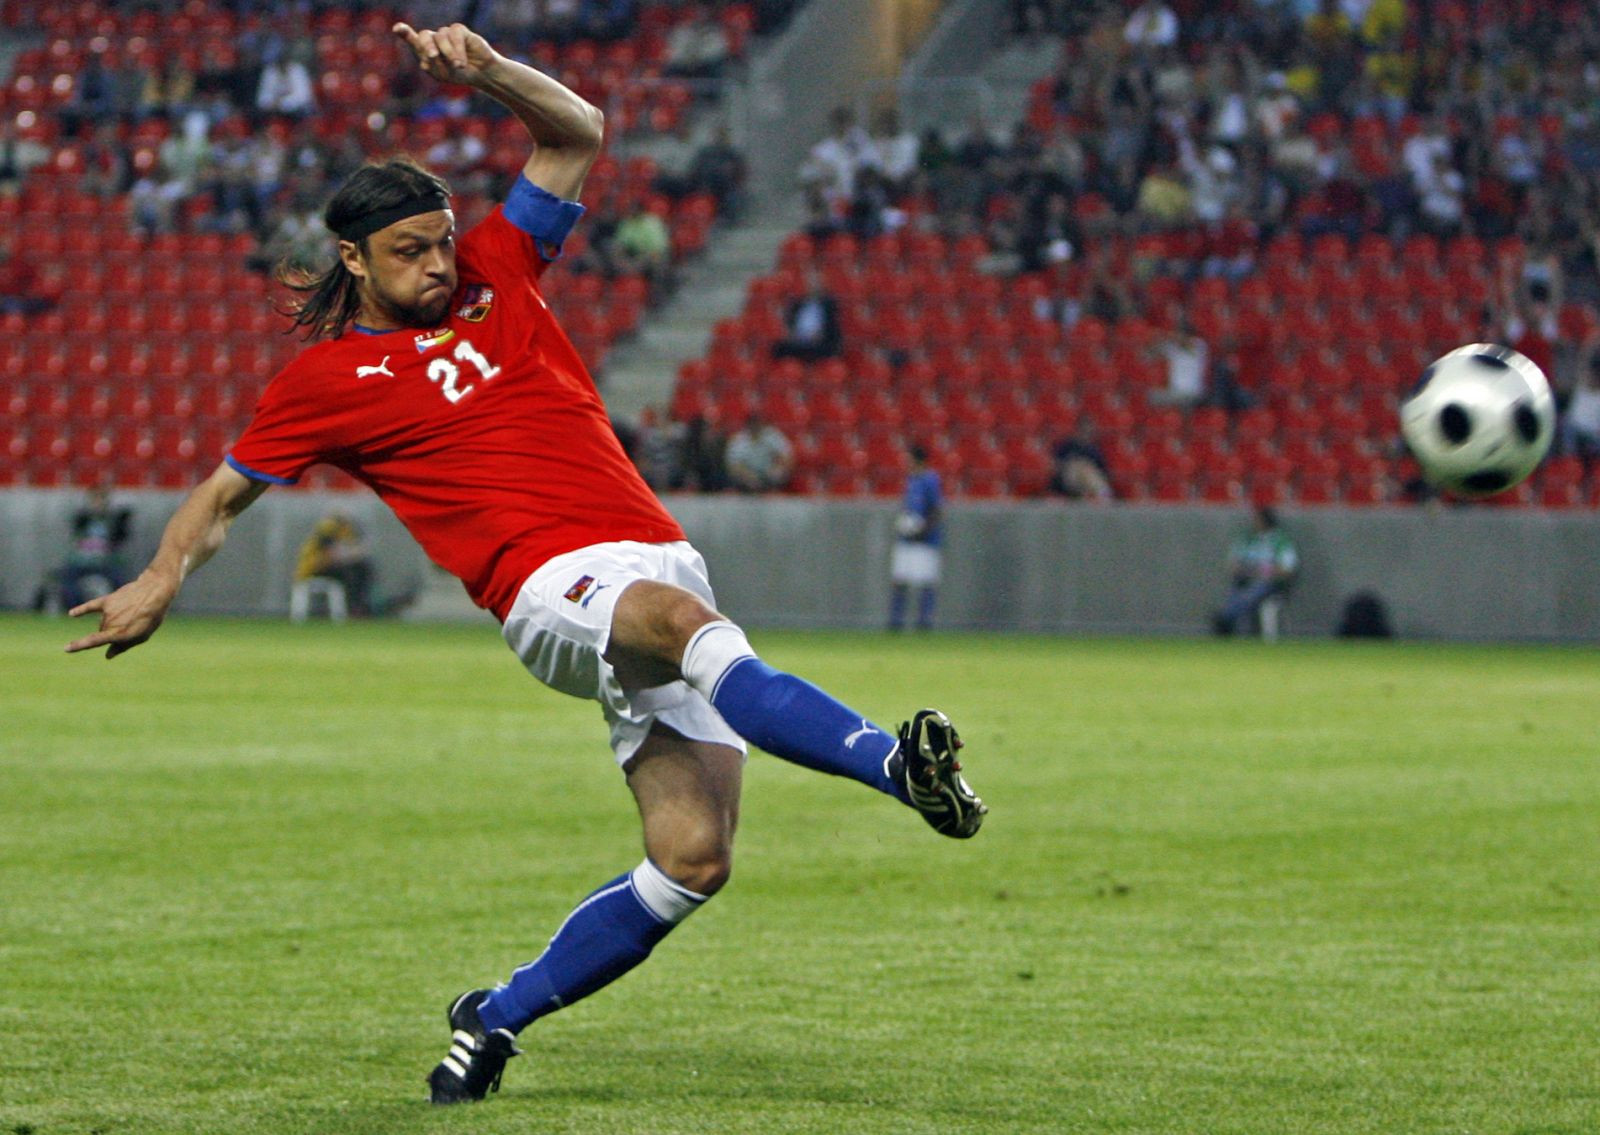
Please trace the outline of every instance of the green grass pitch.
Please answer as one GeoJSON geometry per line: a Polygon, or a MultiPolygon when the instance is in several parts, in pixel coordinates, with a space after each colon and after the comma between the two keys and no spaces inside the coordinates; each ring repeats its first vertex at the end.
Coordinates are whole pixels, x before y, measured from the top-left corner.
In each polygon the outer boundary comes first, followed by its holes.
{"type": "Polygon", "coordinates": [[[153,642],[114,662],[59,653],[75,624],[13,616],[0,621],[0,1135],[543,1133],[1147,1133],[1594,1134],[1600,1123],[1600,653],[1583,649],[756,633],[764,654],[889,724],[926,702],[948,710],[968,741],[968,771],[993,812],[974,842],[945,841],[877,794],[753,754],[733,883],[618,985],[531,1028],[498,1096],[472,1108],[430,1109],[422,1078],[444,1050],[446,1001],[534,956],[575,899],[640,858],[636,821],[595,707],[548,692],[522,673],[490,628],[173,620],[153,642]]]}

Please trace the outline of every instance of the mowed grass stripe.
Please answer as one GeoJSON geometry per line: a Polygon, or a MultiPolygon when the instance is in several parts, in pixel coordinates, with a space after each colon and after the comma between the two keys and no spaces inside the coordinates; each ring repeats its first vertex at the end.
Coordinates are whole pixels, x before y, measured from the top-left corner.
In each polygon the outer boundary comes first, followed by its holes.
{"type": "Polygon", "coordinates": [[[995,812],[972,844],[943,841],[872,793],[754,755],[733,884],[619,985],[533,1028],[499,1098],[469,1110],[431,1111],[420,1079],[442,1052],[445,1001],[531,957],[574,900],[638,859],[637,824],[593,706],[539,689],[488,629],[176,619],[150,644],[114,662],[58,654],[74,628],[60,620],[3,619],[0,640],[0,1135],[16,1132],[1058,1132],[1592,1132],[1600,1129],[1599,967],[1600,657],[1572,648],[1053,639],[1003,636],[757,633],[763,651],[889,725],[926,702],[948,709],[968,740],[972,778],[995,812]]]}

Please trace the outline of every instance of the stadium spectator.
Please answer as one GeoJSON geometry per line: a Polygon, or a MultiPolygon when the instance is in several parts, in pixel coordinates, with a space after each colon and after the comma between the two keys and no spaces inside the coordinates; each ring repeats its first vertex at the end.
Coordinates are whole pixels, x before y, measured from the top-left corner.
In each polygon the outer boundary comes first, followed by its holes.
{"type": "Polygon", "coordinates": [[[189,188],[182,178],[158,161],[136,179],[129,190],[130,215],[134,229],[146,235],[175,231],[177,211],[189,188]]]}
{"type": "Polygon", "coordinates": [[[79,180],[79,187],[82,192],[105,199],[115,197],[126,191],[130,181],[130,173],[127,149],[118,136],[118,126],[115,120],[99,120],[92,127],[91,138],[82,151],[82,173],[79,180]]]}
{"type": "Polygon", "coordinates": [[[0,232],[0,314],[8,313],[30,315],[49,310],[60,301],[59,291],[46,283],[27,255],[18,250],[16,239],[8,232],[0,232]]]}
{"type": "Polygon", "coordinates": [[[1037,198],[1019,234],[1021,270],[1031,272],[1041,271],[1055,263],[1072,259],[1075,241],[1082,240],[1071,212],[1071,200],[1066,193],[1054,192],[1037,198]]]}
{"type": "Polygon", "coordinates": [[[744,155],[732,142],[727,124],[719,124],[710,140],[695,151],[687,172],[687,188],[689,192],[709,192],[716,201],[718,216],[736,221],[743,212],[748,168],[744,155]]]}
{"type": "Polygon", "coordinates": [[[484,31],[509,44],[527,45],[538,33],[541,14],[541,0],[500,0],[484,15],[490,22],[484,31]]]}
{"type": "Polygon", "coordinates": [[[658,201],[641,201],[618,223],[607,246],[610,271],[615,274],[641,274],[650,282],[653,292],[662,294],[671,284],[672,260],[671,234],[665,216],[666,208],[658,201]]]}
{"type": "Polygon", "coordinates": [[[1561,417],[1560,443],[1563,452],[1577,455],[1589,462],[1600,456],[1600,331],[1591,332],[1585,344],[1583,363],[1578,377],[1561,417]]]}
{"type": "Polygon", "coordinates": [[[722,76],[731,58],[731,53],[726,31],[707,4],[690,3],[683,8],[678,20],[668,33],[662,70],[665,75],[697,80],[713,80],[722,76]]]}
{"type": "Polygon", "coordinates": [[[1252,527],[1235,540],[1229,554],[1230,590],[1222,607],[1214,617],[1213,626],[1217,634],[1227,636],[1239,633],[1248,621],[1256,618],[1263,604],[1269,599],[1288,591],[1298,574],[1300,563],[1298,549],[1280,526],[1274,509],[1262,504],[1254,509],[1252,527]]]}
{"type": "Polygon", "coordinates": [[[120,588],[126,581],[127,575],[122,552],[131,533],[132,510],[126,507],[112,507],[109,487],[97,486],[90,490],[86,504],[74,513],[71,522],[71,548],[59,575],[63,608],[70,609],[90,599],[120,588]]]}
{"type": "Polygon", "coordinates": [[[327,231],[322,221],[317,201],[308,189],[296,189],[288,202],[276,203],[268,217],[268,235],[250,259],[251,268],[260,272],[271,272],[281,264],[320,272],[328,267],[327,231]]]}
{"type": "Polygon", "coordinates": [[[634,34],[637,25],[638,13],[637,0],[582,0],[579,15],[580,26],[584,37],[601,42],[611,42],[627,38],[634,34]]]}
{"type": "Polygon", "coordinates": [[[814,268],[807,269],[805,294],[791,301],[784,311],[785,337],[774,344],[772,351],[774,358],[792,358],[810,362],[837,357],[843,349],[842,333],[837,300],[827,289],[820,273],[814,268]]]}
{"type": "Polygon", "coordinates": [[[882,178],[895,196],[902,196],[912,189],[913,179],[919,168],[920,151],[919,140],[915,133],[902,127],[898,112],[891,107],[886,107],[875,113],[870,139],[871,147],[870,158],[866,159],[882,178]]]}
{"type": "Polygon", "coordinates": [[[869,159],[872,149],[871,139],[856,123],[854,111],[847,107],[838,107],[830,115],[831,132],[813,146],[801,168],[800,178],[803,188],[816,188],[836,218],[843,215],[854,196],[856,176],[859,170],[869,159]]]}
{"type": "Polygon", "coordinates": [[[1157,0],[1143,0],[1129,16],[1124,26],[1124,38],[1127,44],[1136,51],[1175,47],[1178,41],[1180,29],[1178,18],[1171,8],[1157,0]]]}
{"type": "Polygon", "coordinates": [[[309,115],[316,110],[315,91],[307,61],[310,55],[309,46],[297,44],[291,47],[275,46],[265,54],[255,98],[255,107],[264,114],[279,114],[294,117],[309,115]]]}
{"type": "Polygon", "coordinates": [[[1199,404],[1208,396],[1211,365],[1211,348],[1204,338],[1197,334],[1187,312],[1183,312],[1173,330],[1160,345],[1160,352],[1166,361],[1167,379],[1165,386],[1150,392],[1150,401],[1154,404],[1188,408],[1199,404]]]}
{"type": "Polygon", "coordinates": [[[740,492],[758,494],[780,490],[787,485],[793,472],[794,454],[791,441],[778,427],[765,421],[759,414],[751,413],[741,427],[729,438],[725,453],[726,472],[730,485],[740,492]]]}
{"type": "Polygon", "coordinates": [[[905,224],[906,214],[895,205],[891,185],[877,168],[869,165],[859,170],[855,180],[855,194],[849,205],[845,228],[860,241],[899,230],[905,224]]]}
{"type": "Polygon", "coordinates": [[[728,487],[725,456],[727,440],[715,423],[704,415],[696,415],[686,424],[683,439],[682,482],[672,487],[703,493],[721,492],[728,487]]]}
{"type": "Polygon", "coordinates": [[[656,406],[648,405],[641,410],[635,427],[631,455],[646,483],[658,492],[681,486],[684,479],[683,460],[684,426],[680,423],[664,419],[656,406]]]}
{"type": "Polygon", "coordinates": [[[928,453],[922,445],[912,444],[907,450],[911,465],[895,526],[896,539],[891,557],[891,598],[888,629],[895,632],[905,630],[912,591],[917,597],[915,628],[924,632],[932,629],[939,585],[941,581],[943,530],[943,498],[941,477],[928,465],[928,453]]]}
{"type": "Polygon", "coordinates": [[[294,576],[296,584],[315,578],[332,580],[342,587],[351,613],[358,617],[368,617],[374,614],[373,580],[374,568],[370,551],[354,521],[342,513],[332,513],[318,521],[299,549],[294,576]]]}
{"type": "Polygon", "coordinates": [[[1418,210],[1421,228],[1440,237],[1454,236],[1460,230],[1466,211],[1466,181],[1463,175],[1452,166],[1448,156],[1435,154],[1428,174],[1417,179],[1415,185],[1419,200],[1418,210]]]}
{"type": "Polygon", "coordinates": [[[923,709],[892,734],[812,685],[763,663],[740,628],[717,613],[702,559],[624,456],[590,376],[539,295],[538,281],[583,211],[575,200],[604,143],[601,112],[543,72],[510,60],[463,26],[420,32],[396,25],[432,78],[473,87],[498,100],[529,129],[532,151],[505,204],[455,241],[448,186],[413,163],[397,159],[361,169],[333,195],[325,217],[339,240],[339,262],[316,281],[301,279],[297,325],[325,337],[274,378],[225,462],[178,507],[148,568],[131,584],[72,612],[99,615],[101,628],[68,644],[69,653],[105,648],[113,658],[155,634],[187,575],[218,551],[230,523],[274,483],[291,483],[315,463],[343,464],[379,492],[436,561],[448,565],[504,624],[506,640],[529,670],[552,688],[602,703],[615,758],[638,805],[647,858],[580,901],[540,956],[493,989],[470,989],[449,1005],[450,1049],[428,1078],[435,1104],[484,1099],[516,1052],[515,1033],[611,983],[645,960],[672,929],[722,887],[729,875],[746,740],[806,768],[855,779],[912,807],[941,834],[961,839],[976,834],[985,810],[957,771],[959,738],[945,714],[923,709]],[[414,394],[402,400],[370,394],[379,377],[414,394]]]}
{"type": "Polygon", "coordinates": [[[64,131],[68,136],[80,136],[86,127],[103,120],[116,121],[125,109],[122,85],[115,70],[107,65],[104,52],[91,52],[74,78],[70,99],[59,111],[64,131]]]}
{"type": "Polygon", "coordinates": [[[36,141],[20,136],[14,115],[0,115],[0,195],[12,195],[18,190],[24,177],[34,168],[48,161],[50,153],[48,148],[36,141]]]}
{"type": "Polygon", "coordinates": [[[1072,434],[1060,440],[1052,451],[1053,463],[1049,488],[1051,492],[1074,500],[1107,501],[1114,496],[1107,460],[1098,440],[1098,431],[1094,421],[1088,414],[1080,417],[1072,434]]]}

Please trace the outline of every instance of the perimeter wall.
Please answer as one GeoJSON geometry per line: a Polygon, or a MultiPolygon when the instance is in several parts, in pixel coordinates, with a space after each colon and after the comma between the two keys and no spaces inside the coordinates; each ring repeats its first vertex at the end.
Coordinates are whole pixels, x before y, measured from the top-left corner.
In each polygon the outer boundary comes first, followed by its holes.
{"type": "MultiPolygon", "coordinates": [[[[1399,635],[1414,638],[1600,641],[1600,513],[1446,509],[1284,509],[1282,513],[1303,554],[1304,571],[1288,606],[1286,634],[1329,635],[1349,594],[1368,589],[1383,598],[1399,635]]],[[[1244,509],[1020,502],[951,504],[939,624],[944,628],[1115,634],[1203,634],[1224,585],[1226,548],[1248,518],[1244,509]]],[[[708,561],[722,610],[753,626],[872,628],[882,624],[888,601],[887,569],[896,505],[890,501],[676,497],[667,501],[708,561]]],[[[344,510],[363,526],[379,562],[378,591],[393,594],[432,582],[433,572],[415,543],[380,503],[364,494],[269,493],[236,522],[225,549],[186,585],[179,610],[277,616],[286,613],[295,553],[318,516],[344,510]]],[[[83,500],[76,491],[16,489],[0,495],[0,605],[26,608],[47,571],[65,556],[70,515],[83,500]]],[[[144,564],[181,493],[124,492],[115,500],[136,510],[130,564],[144,564]]]]}

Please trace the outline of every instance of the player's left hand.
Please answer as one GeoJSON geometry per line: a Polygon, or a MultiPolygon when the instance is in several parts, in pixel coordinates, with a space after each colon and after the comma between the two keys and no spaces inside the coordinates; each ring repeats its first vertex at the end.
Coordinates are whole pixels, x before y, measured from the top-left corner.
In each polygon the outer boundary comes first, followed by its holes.
{"type": "Polygon", "coordinates": [[[484,38],[459,22],[440,29],[418,31],[403,21],[393,25],[392,32],[410,47],[425,72],[439,81],[477,87],[483,83],[490,68],[499,60],[500,56],[484,38]]]}

